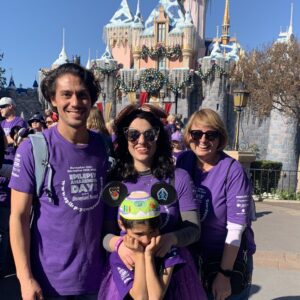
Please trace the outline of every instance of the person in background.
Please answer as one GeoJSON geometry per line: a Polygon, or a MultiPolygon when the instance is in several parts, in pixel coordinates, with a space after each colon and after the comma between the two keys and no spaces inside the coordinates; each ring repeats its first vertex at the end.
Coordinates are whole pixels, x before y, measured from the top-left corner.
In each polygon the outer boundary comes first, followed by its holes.
{"type": "Polygon", "coordinates": [[[47,128],[57,125],[58,119],[59,118],[57,113],[52,111],[52,109],[46,109],[45,112],[45,123],[47,128]]]}
{"type": "Polygon", "coordinates": [[[252,257],[255,251],[254,235],[251,226],[251,217],[253,209],[250,182],[241,164],[223,152],[227,144],[227,133],[223,122],[218,114],[210,109],[201,109],[191,116],[186,126],[184,136],[186,145],[190,150],[183,153],[177,158],[177,166],[188,171],[192,178],[196,187],[195,191],[200,213],[201,223],[201,236],[199,242],[195,247],[196,251],[201,257],[202,279],[209,294],[209,299],[227,300],[248,299],[250,289],[253,266],[253,261],[252,257]],[[245,281],[242,285],[231,285],[231,279],[237,264],[246,264],[245,281]],[[211,266],[216,265],[215,273],[211,273],[211,266]]]}
{"type": "Polygon", "coordinates": [[[102,113],[100,112],[98,108],[94,106],[95,107],[92,107],[88,118],[87,121],[87,129],[91,130],[95,132],[105,134],[103,135],[108,136],[110,135],[108,130],[106,127],[102,113]]]}
{"type": "Polygon", "coordinates": [[[33,132],[42,132],[46,127],[45,121],[43,116],[39,113],[38,112],[34,114],[33,114],[28,121],[29,127],[35,131],[33,132]]]}
{"type": "Polygon", "coordinates": [[[176,161],[179,156],[185,149],[185,147],[183,139],[183,135],[180,131],[176,130],[171,136],[172,150],[172,154],[174,161],[175,165],[176,163],[176,161]]]}
{"type": "MultiPolygon", "coordinates": [[[[1,124],[1,128],[4,133],[3,137],[4,137],[3,143],[4,147],[3,165],[0,172],[0,277],[10,276],[15,273],[15,268],[11,252],[9,240],[9,218],[11,211],[11,203],[10,199],[11,195],[11,190],[8,185],[11,176],[12,166],[15,154],[14,140],[11,136],[11,131],[13,127],[18,126],[19,128],[23,127],[27,127],[27,123],[20,117],[16,115],[16,105],[13,99],[9,97],[4,97],[0,99],[0,110],[2,119],[1,124]]],[[[17,283],[17,280],[12,280],[16,283],[17,283]]]]}
{"type": "Polygon", "coordinates": [[[4,159],[5,149],[7,145],[7,143],[6,139],[5,134],[1,126],[0,127],[0,168],[2,168],[3,161],[4,159]]]}
{"type": "Polygon", "coordinates": [[[168,132],[169,136],[170,138],[172,134],[177,130],[176,127],[175,123],[176,119],[176,116],[173,114],[169,114],[166,119],[167,123],[165,126],[165,130],[168,132]]]}
{"type": "Polygon", "coordinates": [[[44,182],[34,208],[34,215],[30,229],[31,209],[33,204],[33,197],[36,193],[36,184],[34,160],[30,139],[25,141],[18,147],[9,186],[12,190],[10,223],[11,243],[23,299],[30,300],[40,299],[51,300],[79,299],[92,300],[96,299],[102,277],[105,254],[104,250],[101,246],[101,237],[104,225],[104,208],[100,200],[100,194],[106,182],[108,163],[108,159],[104,142],[100,135],[86,129],[86,122],[91,108],[97,100],[100,92],[99,85],[92,72],[75,63],[66,63],[49,72],[40,85],[44,98],[56,108],[59,114],[58,125],[50,128],[43,133],[47,143],[49,155],[49,163],[53,172],[51,177],[48,168],[44,182]],[[51,187],[54,190],[48,191],[48,178],[52,178],[51,187]]]}
{"type": "Polygon", "coordinates": [[[1,121],[1,126],[4,131],[6,138],[7,147],[6,150],[5,158],[13,160],[14,158],[14,154],[13,141],[10,136],[10,132],[12,127],[17,125],[21,127],[27,127],[27,124],[22,117],[16,116],[16,105],[13,99],[9,97],[4,97],[0,99],[0,109],[1,115],[4,119],[5,120],[1,121]]]}

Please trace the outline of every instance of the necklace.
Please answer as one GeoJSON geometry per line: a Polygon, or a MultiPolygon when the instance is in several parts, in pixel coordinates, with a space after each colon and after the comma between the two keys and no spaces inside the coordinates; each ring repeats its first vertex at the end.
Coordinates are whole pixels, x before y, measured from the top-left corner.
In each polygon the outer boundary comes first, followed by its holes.
{"type": "Polygon", "coordinates": [[[148,170],[138,172],[139,176],[141,176],[150,175],[151,173],[151,169],[146,169],[148,170]]]}

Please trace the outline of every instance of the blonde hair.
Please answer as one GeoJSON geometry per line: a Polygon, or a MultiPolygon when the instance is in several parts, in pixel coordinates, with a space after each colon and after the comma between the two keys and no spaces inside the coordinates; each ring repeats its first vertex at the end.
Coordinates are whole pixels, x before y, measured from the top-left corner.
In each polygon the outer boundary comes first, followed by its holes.
{"type": "Polygon", "coordinates": [[[176,116],[173,114],[169,114],[167,118],[167,121],[168,123],[173,122],[173,124],[176,120],[176,116]]]}
{"type": "Polygon", "coordinates": [[[102,114],[98,109],[97,107],[92,107],[90,111],[89,118],[88,116],[87,123],[87,129],[93,130],[104,134],[109,135],[108,131],[105,125],[104,119],[102,114]]]}
{"type": "Polygon", "coordinates": [[[184,141],[187,147],[190,148],[189,144],[191,139],[190,134],[191,127],[196,124],[199,125],[210,127],[214,130],[215,130],[219,132],[219,138],[220,142],[219,143],[218,150],[221,151],[226,147],[228,139],[228,136],[227,131],[223,122],[219,115],[214,110],[210,109],[206,108],[208,109],[202,109],[193,113],[191,117],[189,119],[187,124],[186,125],[184,133],[184,141]]]}

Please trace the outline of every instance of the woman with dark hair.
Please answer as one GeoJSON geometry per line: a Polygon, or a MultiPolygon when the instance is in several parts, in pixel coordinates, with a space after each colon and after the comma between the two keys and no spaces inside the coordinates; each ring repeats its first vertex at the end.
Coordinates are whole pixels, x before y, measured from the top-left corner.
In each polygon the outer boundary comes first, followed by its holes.
{"type": "MultiPolygon", "coordinates": [[[[160,119],[165,117],[165,112],[158,108],[145,103],[142,107],[135,105],[129,105],[119,113],[115,123],[116,127],[116,140],[117,144],[116,153],[116,165],[112,174],[112,179],[122,181],[127,187],[129,193],[133,191],[140,190],[150,193],[151,186],[155,183],[160,181],[164,181],[173,185],[177,192],[177,200],[171,205],[162,205],[161,210],[162,222],[161,229],[156,250],[156,256],[163,257],[170,251],[173,246],[178,247],[184,247],[193,243],[198,240],[200,233],[197,210],[193,196],[192,186],[190,177],[187,172],[180,168],[175,169],[172,157],[172,151],[169,137],[160,119]]],[[[109,251],[117,251],[119,255],[128,268],[134,268],[134,259],[131,251],[124,245],[122,236],[116,236],[109,234],[104,239],[104,247],[109,251]]],[[[165,196],[165,191],[161,190],[161,197],[165,196]]]]}

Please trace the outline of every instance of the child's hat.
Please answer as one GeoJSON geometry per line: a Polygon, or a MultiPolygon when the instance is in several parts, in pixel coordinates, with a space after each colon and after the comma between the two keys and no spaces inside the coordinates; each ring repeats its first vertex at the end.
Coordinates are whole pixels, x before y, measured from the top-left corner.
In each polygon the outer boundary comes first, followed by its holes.
{"type": "Polygon", "coordinates": [[[143,220],[150,219],[156,217],[160,215],[160,205],[168,205],[175,201],[177,195],[175,188],[171,185],[167,183],[163,182],[156,183],[152,186],[151,191],[151,195],[143,191],[135,191],[129,194],[127,188],[124,184],[120,182],[114,181],[107,184],[102,193],[102,201],[111,206],[119,206],[119,213],[124,219],[131,220],[143,220]]]}
{"type": "Polygon", "coordinates": [[[136,191],[131,193],[123,200],[119,208],[119,215],[128,220],[144,220],[154,218],[160,215],[160,207],[157,201],[147,193],[143,191],[136,191]]]}

